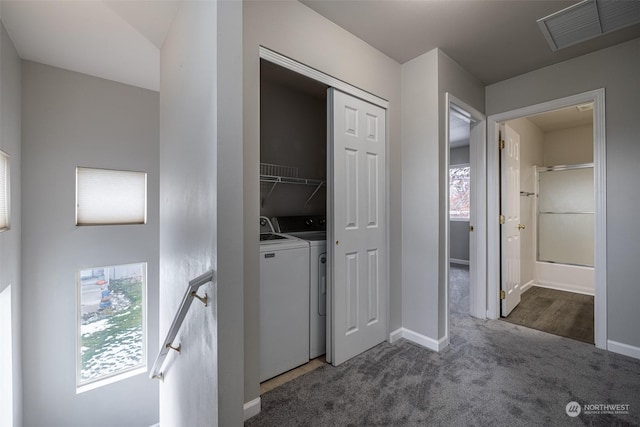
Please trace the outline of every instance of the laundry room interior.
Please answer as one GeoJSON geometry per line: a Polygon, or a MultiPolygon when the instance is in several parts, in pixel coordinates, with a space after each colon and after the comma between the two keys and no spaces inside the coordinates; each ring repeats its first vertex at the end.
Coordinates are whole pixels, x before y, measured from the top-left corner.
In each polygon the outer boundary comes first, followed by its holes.
{"type": "Polygon", "coordinates": [[[280,216],[326,215],[327,133],[327,86],[311,79],[267,61],[261,59],[260,112],[260,148],[261,178],[260,194],[261,200],[260,215],[270,218],[280,216]],[[285,178],[283,183],[275,183],[265,176],[285,178]],[[276,167],[268,171],[268,165],[276,167]]]}
{"type": "Polygon", "coordinates": [[[327,195],[327,85],[267,61],[260,60],[260,227],[261,232],[260,291],[260,371],[261,393],[276,386],[325,363],[326,325],[326,233],[327,195]],[[269,234],[281,235],[279,240],[274,240],[269,234]]]}

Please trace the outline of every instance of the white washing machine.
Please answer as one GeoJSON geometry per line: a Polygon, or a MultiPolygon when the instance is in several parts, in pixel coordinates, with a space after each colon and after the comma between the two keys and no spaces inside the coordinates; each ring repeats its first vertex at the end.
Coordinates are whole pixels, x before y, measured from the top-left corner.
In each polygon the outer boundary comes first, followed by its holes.
{"type": "Polygon", "coordinates": [[[304,240],[274,232],[268,218],[260,217],[260,250],[260,382],[292,369],[309,361],[309,244],[304,240]]]}
{"type": "Polygon", "coordinates": [[[308,241],[310,258],[309,275],[309,287],[310,291],[309,306],[309,359],[314,359],[326,353],[326,291],[327,281],[326,230],[326,216],[295,216],[291,217],[277,217],[273,219],[275,229],[282,233],[308,241]]]}

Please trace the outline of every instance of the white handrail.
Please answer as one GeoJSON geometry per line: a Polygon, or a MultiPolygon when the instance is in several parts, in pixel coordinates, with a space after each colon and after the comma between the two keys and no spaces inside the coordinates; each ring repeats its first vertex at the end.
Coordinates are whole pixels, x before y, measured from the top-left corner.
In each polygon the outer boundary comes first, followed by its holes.
{"type": "Polygon", "coordinates": [[[173,342],[191,305],[193,298],[197,298],[206,305],[208,301],[208,294],[203,297],[197,295],[198,289],[203,285],[209,282],[214,282],[215,278],[215,272],[211,270],[191,280],[189,283],[179,308],[174,318],[170,328],[157,356],[149,376],[152,379],[163,379],[164,375],[161,370],[169,350],[174,350],[180,353],[181,345],[174,347],[173,342]]]}

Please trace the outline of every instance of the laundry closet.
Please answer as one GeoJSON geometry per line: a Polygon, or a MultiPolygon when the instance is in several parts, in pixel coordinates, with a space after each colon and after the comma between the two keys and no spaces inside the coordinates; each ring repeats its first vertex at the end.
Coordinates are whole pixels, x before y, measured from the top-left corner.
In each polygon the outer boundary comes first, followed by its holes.
{"type": "Polygon", "coordinates": [[[326,338],[326,270],[327,164],[327,86],[321,83],[261,59],[260,98],[260,351],[260,382],[264,381],[292,369],[324,354],[326,338]]]}

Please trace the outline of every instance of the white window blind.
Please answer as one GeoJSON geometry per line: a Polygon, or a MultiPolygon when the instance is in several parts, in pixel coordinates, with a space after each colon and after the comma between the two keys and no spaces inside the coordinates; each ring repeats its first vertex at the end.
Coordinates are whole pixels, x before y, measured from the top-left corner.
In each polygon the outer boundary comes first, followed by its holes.
{"type": "Polygon", "coordinates": [[[9,176],[9,156],[0,150],[0,231],[9,229],[10,223],[9,176]]]}
{"type": "Polygon", "coordinates": [[[147,174],[143,172],[124,171],[77,167],[76,172],[76,225],[106,225],[129,224],[146,224],[146,202],[147,174]]]}

